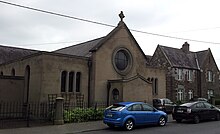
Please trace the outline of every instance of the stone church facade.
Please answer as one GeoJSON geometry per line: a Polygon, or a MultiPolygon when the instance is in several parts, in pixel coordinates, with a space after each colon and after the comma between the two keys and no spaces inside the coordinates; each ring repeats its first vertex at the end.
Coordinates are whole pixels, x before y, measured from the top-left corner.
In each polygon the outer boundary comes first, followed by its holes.
{"type": "Polygon", "coordinates": [[[0,84],[5,85],[0,87],[0,92],[7,92],[10,96],[1,101],[19,101],[16,99],[20,98],[20,101],[28,102],[33,101],[47,101],[52,98],[59,96],[61,96],[70,101],[76,101],[80,99],[91,105],[96,102],[103,102],[108,105],[120,101],[143,101],[151,103],[153,98],[161,98],[166,97],[166,83],[165,70],[151,67],[146,65],[147,58],[128,28],[121,17],[121,20],[115,28],[107,35],[103,37],[79,44],[64,48],[51,52],[45,52],[0,46],[1,55],[0,64],[0,70],[1,74],[0,79],[0,84]],[[6,78],[7,75],[9,81],[10,80],[14,79],[15,81],[20,79],[21,86],[16,86],[16,84],[3,84],[3,82],[6,78]],[[20,91],[20,95],[15,93],[20,91]],[[17,94],[21,96],[16,98],[17,94]],[[8,57],[3,55],[8,54],[8,57]],[[6,88],[11,86],[13,88],[6,88]]]}

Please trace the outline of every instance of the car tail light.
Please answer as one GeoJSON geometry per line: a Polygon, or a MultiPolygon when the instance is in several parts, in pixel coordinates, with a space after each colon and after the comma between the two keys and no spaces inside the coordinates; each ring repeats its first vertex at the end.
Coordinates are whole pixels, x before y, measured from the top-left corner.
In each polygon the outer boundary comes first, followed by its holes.
{"type": "Polygon", "coordinates": [[[191,109],[189,108],[187,108],[187,113],[191,113],[191,109]]]}

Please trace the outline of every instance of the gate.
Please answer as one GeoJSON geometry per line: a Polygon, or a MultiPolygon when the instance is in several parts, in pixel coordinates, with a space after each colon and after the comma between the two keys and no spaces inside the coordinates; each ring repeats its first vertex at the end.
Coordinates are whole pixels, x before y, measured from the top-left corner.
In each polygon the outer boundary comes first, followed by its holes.
{"type": "Polygon", "coordinates": [[[35,103],[30,103],[12,102],[0,102],[0,128],[9,128],[24,127],[37,126],[44,125],[48,125],[53,124],[54,118],[54,110],[52,105],[51,104],[39,102],[35,103]]]}

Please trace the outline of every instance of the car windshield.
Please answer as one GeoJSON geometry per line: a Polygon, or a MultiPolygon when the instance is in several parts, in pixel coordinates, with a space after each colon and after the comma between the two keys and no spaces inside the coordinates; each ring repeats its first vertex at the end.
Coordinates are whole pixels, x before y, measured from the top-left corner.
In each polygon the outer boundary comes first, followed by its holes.
{"type": "Polygon", "coordinates": [[[119,111],[126,106],[118,104],[114,104],[112,105],[108,108],[107,109],[114,111],[119,111]]]}

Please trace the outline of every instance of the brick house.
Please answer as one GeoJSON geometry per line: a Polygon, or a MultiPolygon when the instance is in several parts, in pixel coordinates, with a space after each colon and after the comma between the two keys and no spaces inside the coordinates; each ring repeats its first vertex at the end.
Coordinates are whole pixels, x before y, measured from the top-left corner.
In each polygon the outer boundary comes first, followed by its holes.
{"type": "Polygon", "coordinates": [[[189,49],[190,45],[185,41],[181,49],[174,48],[158,45],[150,61],[150,65],[156,67],[164,68],[166,71],[166,94],[167,98],[169,98],[173,101],[187,101],[194,97],[201,97],[205,98],[210,99],[211,96],[220,96],[219,81],[219,70],[216,63],[211,51],[210,48],[207,50],[195,52],[191,52],[189,49]]]}

